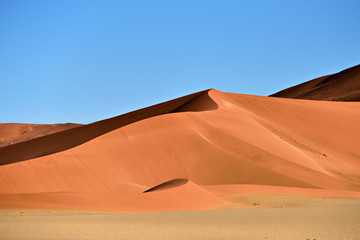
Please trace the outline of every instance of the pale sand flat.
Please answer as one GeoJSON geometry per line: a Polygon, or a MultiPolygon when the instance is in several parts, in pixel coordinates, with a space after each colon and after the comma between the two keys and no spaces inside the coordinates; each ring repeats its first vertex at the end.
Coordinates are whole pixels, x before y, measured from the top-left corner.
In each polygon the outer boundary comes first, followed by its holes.
{"type": "Polygon", "coordinates": [[[113,239],[295,239],[328,239],[360,239],[360,205],[338,205],[336,206],[317,206],[282,208],[239,209],[235,210],[215,210],[145,213],[122,213],[118,214],[104,213],[67,213],[63,212],[45,213],[26,213],[16,214],[2,211],[0,218],[0,239],[113,239]]]}

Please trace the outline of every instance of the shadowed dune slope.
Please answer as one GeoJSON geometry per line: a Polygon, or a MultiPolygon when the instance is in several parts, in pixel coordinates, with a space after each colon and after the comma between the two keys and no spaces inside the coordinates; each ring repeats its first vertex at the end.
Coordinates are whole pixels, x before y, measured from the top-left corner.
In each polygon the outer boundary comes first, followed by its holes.
{"type": "MultiPolygon", "coordinates": [[[[109,119],[95,124],[104,133],[79,145],[43,156],[0,166],[0,207],[31,207],[104,210],[123,212],[186,210],[218,208],[227,204],[227,198],[241,194],[264,192],[277,192],[283,194],[303,193],[309,195],[357,197],[360,190],[360,151],[358,143],[360,130],[360,105],[356,102],[309,101],[226,93],[215,90],[211,90],[197,95],[169,110],[167,114],[156,114],[148,109],[150,117],[145,118],[140,109],[141,120],[116,128],[115,124],[108,127],[109,119]],[[220,189],[226,189],[226,193],[220,189]]],[[[55,143],[62,144],[63,138],[53,133],[53,142],[43,142],[45,149],[55,143]]],[[[76,129],[92,130],[91,124],[76,129]]]]}
{"type": "MultiPolygon", "coordinates": [[[[183,97],[159,104],[135,111],[112,118],[85,125],[72,129],[55,133],[50,135],[41,137],[9,146],[0,148],[0,165],[13,163],[54,153],[75,147],[92,139],[113,130],[134,122],[151,117],[176,111],[193,100],[201,96],[208,99],[207,90],[189,95],[183,97]]],[[[215,109],[217,106],[213,101],[209,100],[206,105],[200,107],[204,108],[190,108],[186,111],[201,111],[209,109],[215,109]]]]}
{"type": "Polygon", "coordinates": [[[65,124],[32,124],[10,123],[0,123],[0,148],[3,147],[21,142],[27,141],[32,139],[51,134],[69,129],[81,126],[82,124],[67,123],[65,124]]]}
{"type": "Polygon", "coordinates": [[[164,190],[171,188],[177,187],[186,184],[188,181],[188,179],[174,179],[160,184],[144,191],[144,193],[155,191],[164,190]]]}
{"type": "Polygon", "coordinates": [[[318,100],[337,101],[360,101],[360,64],[351,68],[342,71],[338,73],[326,76],[320,77],[298,85],[288,88],[277,93],[270,95],[276,97],[290,98],[303,99],[318,100]]]}

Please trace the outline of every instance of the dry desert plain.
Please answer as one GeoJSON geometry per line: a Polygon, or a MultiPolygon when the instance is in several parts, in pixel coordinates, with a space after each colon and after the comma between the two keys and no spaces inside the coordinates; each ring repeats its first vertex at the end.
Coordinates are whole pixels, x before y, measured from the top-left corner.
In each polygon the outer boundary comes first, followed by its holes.
{"type": "Polygon", "coordinates": [[[6,125],[6,132],[0,127],[0,137],[6,143],[11,138],[14,143],[0,148],[0,239],[360,239],[360,101],[360,67],[356,66],[339,73],[322,77],[282,91],[269,97],[227,93],[213,89],[197,93],[112,118],[86,125],[69,125],[59,131],[47,132],[44,126],[38,136],[33,132],[31,139],[23,138],[21,129],[27,128],[27,134],[33,130],[24,125],[6,125]]]}

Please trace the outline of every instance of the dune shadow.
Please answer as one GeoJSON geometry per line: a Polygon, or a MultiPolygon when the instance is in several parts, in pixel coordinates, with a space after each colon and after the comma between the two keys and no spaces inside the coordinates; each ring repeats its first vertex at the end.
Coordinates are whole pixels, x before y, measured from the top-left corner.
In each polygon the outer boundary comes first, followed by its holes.
{"type": "Polygon", "coordinates": [[[165,182],[155,186],[151,188],[144,191],[143,193],[147,193],[149,192],[165,190],[181,186],[186,184],[186,183],[190,180],[186,179],[178,178],[180,179],[175,179],[168,181],[165,182]]]}
{"type": "Polygon", "coordinates": [[[218,105],[217,104],[209,95],[209,91],[206,92],[196,97],[190,101],[181,106],[173,111],[174,112],[197,112],[214,110],[218,109],[218,105]]]}
{"type": "Polygon", "coordinates": [[[84,125],[67,130],[41,137],[0,148],[0,165],[10,164],[35,158],[44,156],[58,152],[70,149],[89,141],[97,137],[119,128],[135,122],[159,115],[179,112],[192,111],[205,111],[217,109],[217,104],[212,100],[208,93],[211,90],[206,90],[172,100],[134,111],[115,117],[96,122],[86,125],[84,125]]]}

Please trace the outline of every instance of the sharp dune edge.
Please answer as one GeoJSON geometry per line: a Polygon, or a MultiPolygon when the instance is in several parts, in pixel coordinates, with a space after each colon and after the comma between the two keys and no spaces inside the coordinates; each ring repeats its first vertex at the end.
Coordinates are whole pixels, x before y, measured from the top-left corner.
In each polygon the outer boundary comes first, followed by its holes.
{"type": "Polygon", "coordinates": [[[186,184],[188,181],[188,179],[182,179],[178,178],[180,179],[174,179],[160,184],[156,186],[146,190],[142,193],[157,191],[165,190],[171,188],[177,187],[186,184]]]}
{"type": "Polygon", "coordinates": [[[360,113],[359,102],[336,102],[300,100],[227,93],[212,89],[140,110],[128,114],[5,147],[0,149],[0,204],[1,208],[55,209],[122,212],[141,212],[195,210],[244,207],[244,197],[248,195],[297,195],[319,197],[360,197],[360,151],[358,143],[360,128],[360,113]],[[64,143],[65,139],[75,139],[68,143],[64,143]]]}
{"type": "MultiPolygon", "coordinates": [[[[134,122],[151,117],[176,111],[184,105],[201,96],[205,91],[189,95],[166,102],[118,116],[75,128],[45,136],[43,136],[24,142],[0,148],[0,165],[13,163],[47,155],[75,147],[101,135],[134,122]]],[[[212,108],[214,104],[210,100],[207,107],[212,108]]]]}

